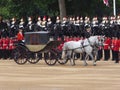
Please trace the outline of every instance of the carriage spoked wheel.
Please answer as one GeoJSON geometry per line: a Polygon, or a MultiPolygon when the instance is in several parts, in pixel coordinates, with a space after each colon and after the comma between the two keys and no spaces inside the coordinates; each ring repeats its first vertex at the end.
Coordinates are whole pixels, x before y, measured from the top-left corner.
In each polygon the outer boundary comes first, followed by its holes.
{"type": "Polygon", "coordinates": [[[27,56],[28,56],[27,59],[28,62],[32,64],[34,64],[38,63],[41,58],[42,60],[42,53],[39,53],[29,52],[27,56]]]}
{"type": "Polygon", "coordinates": [[[13,58],[16,63],[21,65],[26,63],[27,61],[26,56],[27,58],[26,52],[23,48],[19,47],[17,47],[13,50],[12,54],[13,52],[13,58]]]}
{"type": "Polygon", "coordinates": [[[56,64],[57,60],[57,54],[51,50],[46,53],[44,53],[44,59],[46,63],[47,64],[51,66],[56,64]]]}

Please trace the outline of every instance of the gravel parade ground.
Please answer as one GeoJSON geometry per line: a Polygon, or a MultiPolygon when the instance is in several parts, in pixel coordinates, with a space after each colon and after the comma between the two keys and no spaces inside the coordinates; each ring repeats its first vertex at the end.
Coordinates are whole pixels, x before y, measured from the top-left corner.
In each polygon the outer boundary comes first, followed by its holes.
{"type": "Polygon", "coordinates": [[[97,66],[93,66],[92,63],[92,61],[88,61],[88,66],[83,66],[83,61],[81,61],[77,60],[75,66],[71,66],[69,61],[66,65],[61,65],[57,63],[55,66],[49,66],[46,64],[45,64],[44,60],[40,61],[36,64],[32,64],[26,63],[28,64],[20,65],[16,64],[13,60],[0,60],[0,90],[120,90],[120,64],[115,64],[114,61],[108,60],[110,61],[99,61],[97,62],[97,66]]]}

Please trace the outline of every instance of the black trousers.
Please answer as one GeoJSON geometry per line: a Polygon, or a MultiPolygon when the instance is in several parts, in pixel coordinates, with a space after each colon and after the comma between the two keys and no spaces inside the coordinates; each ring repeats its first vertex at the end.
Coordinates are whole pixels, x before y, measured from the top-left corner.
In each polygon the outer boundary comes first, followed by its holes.
{"type": "Polygon", "coordinates": [[[0,60],[3,56],[2,53],[2,49],[0,49],[0,60]]]}
{"type": "Polygon", "coordinates": [[[101,49],[99,50],[98,51],[97,56],[97,60],[100,60],[103,56],[103,50],[101,49]]]}
{"type": "Polygon", "coordinates": [[[105,49],[104,52],[104,60],[108,60],[110,57],[110,50],[109,49],[105,49]]]}
{"type": "Polygon", "coordinates": [[[7,59],[9,57],[8,53],[9,55],[8,50],[4,49],[3,49],[2,51],[3,59],[7,59]]]}
{"type": "Polygon", "coordinates": [[[114,51],[112,49],[112,58],[113,62],[115,59],[114,55],[114,51]]]}
{"type": "Polygon", "coordinates": [[[114,51],[114,55],[115,63],[119,63],[119,51],[114,51]]]}
{"type": "Polygon", "coordinates": [[[12,59],[13,59],[12,49],[10,49],[8,53],[9,53],[9,58],[12,59]]]}

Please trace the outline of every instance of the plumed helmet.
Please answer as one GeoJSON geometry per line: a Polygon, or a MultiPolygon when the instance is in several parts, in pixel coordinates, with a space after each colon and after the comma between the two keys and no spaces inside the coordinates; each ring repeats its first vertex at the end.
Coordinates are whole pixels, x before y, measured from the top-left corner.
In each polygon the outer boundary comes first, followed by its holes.
{"type": "Polygon", "coordinates": [[[41,17],[39,15],[38,20],[41,20],[41,17]]]}
{"type": "Polygon", "coordinates": [[[91,25],[88,25],[84,27],[87,29],[92,28],[89,26],[91,25]]]}
{"type": "Polygon", "coordinates": [[[28,21],[31,21],[32,19],[32,17],[28,17],[28,21]]]}

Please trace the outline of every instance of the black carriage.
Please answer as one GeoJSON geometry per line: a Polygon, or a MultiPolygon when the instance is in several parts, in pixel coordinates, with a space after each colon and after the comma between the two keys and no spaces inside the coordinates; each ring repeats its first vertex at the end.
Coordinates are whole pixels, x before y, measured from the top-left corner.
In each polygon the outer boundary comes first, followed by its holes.
{"type": "Polygon", "coordinates": [[[46,64],[51,65],[57,64],[56,63],[58,60],[59,62],[59,54],[57,50],[56,51],[56,47],[62,43],[62,41],[52,40],[51,39],[49,36],[49,32],[43,31],[39,31],[41,32],[26,32],[25,35],[25,42],[23,43],[19,43],[17,44],[15,49],[13,51],[13,56],[14,60],[16,63],[21,65],[26,63],[28,61],[30,63],[34,64],[38,62],[38,61],[43,59],[44,61],[45,59],[46,64]]]}

